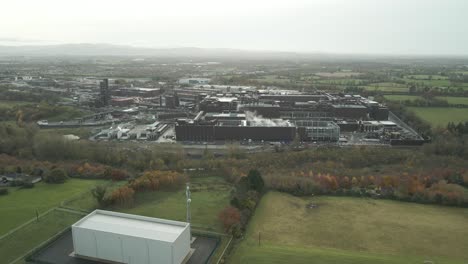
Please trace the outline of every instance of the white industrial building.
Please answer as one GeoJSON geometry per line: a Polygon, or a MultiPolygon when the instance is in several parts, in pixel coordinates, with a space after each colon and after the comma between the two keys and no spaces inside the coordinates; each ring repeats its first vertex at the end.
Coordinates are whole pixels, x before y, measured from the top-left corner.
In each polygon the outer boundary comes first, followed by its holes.
{"type": "Polygon", "coordinates": [[[100,210],[96,210],[74,224],[72,228],[74,251],[75,256],[85,258],[106,262],[110,262],[134,264],[145,264],[162,263],[180,264],[186,262],[190,255],[190,224],[188,223],[141,216],[100,210]]]}

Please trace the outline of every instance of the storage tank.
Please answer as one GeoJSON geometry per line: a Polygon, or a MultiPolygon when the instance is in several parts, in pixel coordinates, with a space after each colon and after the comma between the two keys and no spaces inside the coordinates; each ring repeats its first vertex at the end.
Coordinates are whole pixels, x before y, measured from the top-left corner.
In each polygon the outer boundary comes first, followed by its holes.
{"type": "Polygon", "coordinates": [[[189,223],[161,219],[128,214],[100,210],[96,210],[74,224],[72,228],[74,251],[75,256],[83,258],[101,261],[111,261],[119,263],[138,264],[150,263],[173,264],[180,264],[188,259],[191,251],[190,246],[190,227],[189,223]]]}

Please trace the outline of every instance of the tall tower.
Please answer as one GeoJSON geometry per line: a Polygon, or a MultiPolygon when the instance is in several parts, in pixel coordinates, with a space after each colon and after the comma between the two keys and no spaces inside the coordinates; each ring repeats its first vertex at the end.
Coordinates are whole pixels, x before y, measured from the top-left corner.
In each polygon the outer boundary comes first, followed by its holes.
{"type": "Polygon", "coordinates": [[[102,79],[104,80],[100,82],[100,102],[101,106],[108,106],[110,101],[109,81],[108,79],[107,79],[102,79]]]}

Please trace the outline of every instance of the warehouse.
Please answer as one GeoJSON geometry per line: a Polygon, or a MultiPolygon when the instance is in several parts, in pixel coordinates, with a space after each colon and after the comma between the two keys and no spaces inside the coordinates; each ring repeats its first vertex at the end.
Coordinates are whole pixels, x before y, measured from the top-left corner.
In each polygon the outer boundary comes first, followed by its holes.
{"type": "Polygon", "coordinates": [[[290,125],[266,126],[251,122],[234,120],[228,121],[224,121],[213,124],[199,124],[186,122],[185,120],[179,120],[175,126],[176,136],[178,141],[212,142],[215,141],[240,141],[244,140],[255,141],[279,141],[288,142],[293,140],[296,134],[296,127],[290,125]]]}
{"type": "Polygon", "coordinates": [[[133,215],[100,210],[96,210],[80,220],[72,226],[72,230],[74,253],[76,257],[101,261],[123,263],[165,263],[178,264],[182,263],[189,258],[191,252],[190,245],[190,227],[189,223],[133,215]]]}

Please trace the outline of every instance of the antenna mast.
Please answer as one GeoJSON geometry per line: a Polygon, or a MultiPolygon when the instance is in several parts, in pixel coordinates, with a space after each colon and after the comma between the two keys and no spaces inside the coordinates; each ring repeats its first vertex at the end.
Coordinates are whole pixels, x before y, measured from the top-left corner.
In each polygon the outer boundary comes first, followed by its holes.
{"type": "Polygon", "coordinates": [[[190,225],[191,221],[190,205],[191,203],[191,195],[189,183],[187,183],[186,188],[186,195],[187,201],[186,199],[187,205],[187,210],[186,215],[187,221],[190,225]]]}

